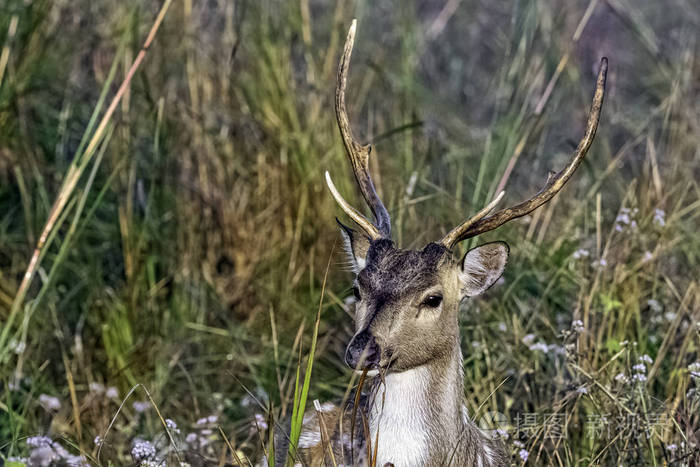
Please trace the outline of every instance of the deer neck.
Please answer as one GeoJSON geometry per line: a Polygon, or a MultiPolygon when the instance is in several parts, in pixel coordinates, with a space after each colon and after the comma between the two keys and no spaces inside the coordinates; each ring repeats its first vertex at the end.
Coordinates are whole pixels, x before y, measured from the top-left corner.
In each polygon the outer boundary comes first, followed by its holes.
{"type": "Polygon", "coordinates": [[[371,394],[370,421],[371,444],[378,440],[376,466],[390,462],[397,466],[412,465],[430,465],[438,463],[448,463],[450,454],[456,449],[460,449],[457,442],[460,434],[464,432],[469,422],[463,409],[463,380],[462,359],[459,337],[455,336],[451,351],[444,356],[421,366],[401,372],[385,375],[383,383],[378,377],[371,394]]]}

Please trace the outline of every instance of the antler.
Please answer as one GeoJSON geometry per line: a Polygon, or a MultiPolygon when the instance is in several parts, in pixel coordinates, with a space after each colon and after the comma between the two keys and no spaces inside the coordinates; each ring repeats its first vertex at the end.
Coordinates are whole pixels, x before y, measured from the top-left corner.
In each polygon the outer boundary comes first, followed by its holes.
{"type": "Polygon", "coordinates": [[[602,58],[596,84],[596,88],[588,118],[585,133],[572,158],[565,168],[556,174],[549,177],[544,187],[535,195],[529,199],[514,206],[499,211],[487,217],[504,194],[502,191],[488,206],[472,217],[450,231],[439,243],[450,249],[459,242],[496,228],[511,220],[528,214],[547,202],[559,192],[581,163],[593,141],[598,124],[603,102],[608,64],[607,58],[602,58]]]}
{"type": "Polygon", "coordinates": [[[367,234],[373,240],[380,238],[391,238],[391,232],[390,217],[387,210],[376,192],[370,175],[368,162],[371,149],[370,145],[362,145],[355,140],[352,133],[347,115],[345,103],[345,93],[349,64],[353,46],[356,28],[356,20],[353,20],[348,33],[338,70],[335,103],[337,121],[344,144],[353,169],[354,174],[362,194],[373,214],[376,221],[374,225],[347,203],[335,188],[328,172],[326,172],[326,181],[334,197],[340,206],[367,234]]]}

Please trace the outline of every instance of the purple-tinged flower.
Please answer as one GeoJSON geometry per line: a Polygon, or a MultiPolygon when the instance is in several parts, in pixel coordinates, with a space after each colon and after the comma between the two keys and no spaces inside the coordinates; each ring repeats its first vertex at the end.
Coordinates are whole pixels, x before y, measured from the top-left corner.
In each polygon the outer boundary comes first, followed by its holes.
{"type": "Polygon", "coordinates": [[[155,457],[156,453],[156,449],[151,442],[144,440],[137,439],[135,440],[131,450],[131,454],[135,461],[139,462],[146,460],[150,460],[155,457]]]}
{"type": "Polygon", "coordinates": [[[26,441],[27,446],[34,448],[49,446],[51,446],[53,442],[52,439],[46,436],[36,436],[32,437],[27,437],[26,441]]]}
{"type": "Polygon", "coordinates": [[[530,333],[531,334],[526,334],[521,340],[521,341],[524,345],[529,346],[533,343],[536,336],[534,334],[530,333]]]}
{"type": "Polygon", "coordinates": [[[581,248],[581,249],[576,250],[572,255],[573,260],[574,259],[579,259],[590,256],[590,252],[586,249],[581,248]]]}
{"type": "Polygon", "coordinates": [[[180,430],[175,422],[171,419],[166,419],[165,421],[166,427],[170,430],[175,433],[180,433],[180,430]]]}
{"type": "Polygon", "coordinates": [[[527,450],[523,449],[521,449],[518,453],[519,457],[525,462],[527,461],[529,456],[529,452],[527,450]]]}
{"type": "Polygon", "coordinates": [[[632,380],[633,382],[642,383],[646,382],[648,379],[646,375],[641,373],[637,373],[632,376],[632,380]]]}
{"type": "Polygon", "coordinates": [[[655,211],[653,221],[656,224],[661,227],[663,227],[666,225],[665,216],[665,211],[662,210],[657,208],[655,211]]]}
{"type": "Polygon", "coordinates": [[[150,405],[148,402],[144,401],[134,401],[132,405],[133,409],[138,413],[143,413],[150,409],[150,405]]]}
{"type": "Polygon", "coordinates": [[[113,386],[111,386],[107,388],[105,392],[105,396],[110,399],[118,399],[119,397],[119,393],[117,388],[113,386]]]}
{"type": "Polygon", "coordinates": [[[647,354],[645,354],[639,357],[638,356],[638,361],[648,364],[653,364],[653,359],[647,354]]]}
{"type": "Polygon", "coordinates": [[[629,378],[623,373],[619,373],[614,377],[615,381],[616,381],[622,384],[626,384],[629,383],[629,378]]]}

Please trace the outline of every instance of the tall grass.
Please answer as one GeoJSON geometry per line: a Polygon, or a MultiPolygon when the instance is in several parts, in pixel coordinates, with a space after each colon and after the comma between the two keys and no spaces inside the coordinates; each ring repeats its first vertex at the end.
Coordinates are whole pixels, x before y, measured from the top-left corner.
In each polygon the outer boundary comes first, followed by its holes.
{"type": "Polygon", "coordinates": [[[94,465],[132,463],[150,442],[163,459],[247,465],[270,448],[269,427],[291,416],[295,439],[307,399],[340,400],[351,378],[341,359],[352,329],[345,258],[336,248],[335,207],[323,184],[322,172],[331,167],[341,193],[355,190],[332,111],[335,69],[344,34],[353,17],[358,17],[358,34],[347,92],[350,118],[360,138],[375,143],[372,171],[392,217],[397,242],[404,247],[423,247],[505,187],[507,204],[526,198],[564,164],[581,134],[600,56],[610,58],[609,90],[594,147],[568,187],[546,207],[473,243],[502,238],[512,246],[506,277],[484,297],[464,305],[462,328],[468,406],[473,417],[507,432],[514,463],[534,465],[697,465],[700,427],[699,326],[700,113],[698,109],[698,7],[682,0],[666,5],[651,1],[519,2],[315,2],[247,1],[179,2],[33,1],[11,0],[0,9],[0,457],[28,457],[40,442],[26,437],[44,435],[94,465]],[[168,11],[141,64],[139,52],[161,10],[168,11]],[[112,113],[98,125],[110,102],[112,113]]]}

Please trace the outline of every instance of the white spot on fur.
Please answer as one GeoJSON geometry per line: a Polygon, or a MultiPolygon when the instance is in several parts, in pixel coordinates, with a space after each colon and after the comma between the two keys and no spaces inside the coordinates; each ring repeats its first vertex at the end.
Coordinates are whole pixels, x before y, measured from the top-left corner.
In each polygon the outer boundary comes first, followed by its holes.
{"type": "Polygon", "coordinates": [[[490,466],[492,464],[493,458],[493,452],[490,447],[486,444],[482,444],[485,455],[490,466]]]}
{"type": "Polygon", "coordinates": [[[365,268],[366,264],[366,259],[359,257],[354,254],[350,237],[343,229],[340,229],[344,242],[344,248],[350,262],[352,266],[352,270],[355,274],[359,274],[359,272],[365,268]]]}
{"type": "Polygon", "coordinates": [[[370,414],[370,433],[373,444],[379,431],[376,465],[383,465],[389,462],[397,466],[405,466],[424,465],[428,454],[428,440],[426,418],[423,408],[427,406],[427,401],[423,399],[427,393],[428,370],[425,366],[398,373],[391,373],[386,376],[384,385],[379,386],[374,404],[370,414]]]}
{"type": "MultiPolygon", "coordinates": [[[[379,375],[379,370],[375,369],[371,369],[367,371],[367,377],[375,377],[379,375]]],[[[365,370],[354,370],[354,373],[358,375],[362,375],[364,371],[365,370]]]]}
{"type": "Polygon", "coordinates": [[[465,425],[470,423],[470,419],[466,405],[462,405],[462,419],[465,425]]]}
{"type": "Polygon", "coordinates": [[[313,430],[304,430],[300,435],[298,443],[298,448],[305,449],[312,448],[316,446],[321,442],[321,438],[320,433],[313,430]]]}
{"type": "Polygon", "coordinates": [[[319,412],[325,413],[333,411],[335,409],[335,405],[333,403],[329,402],[324,402],[326,403],[321,404],[319,412]]]}

